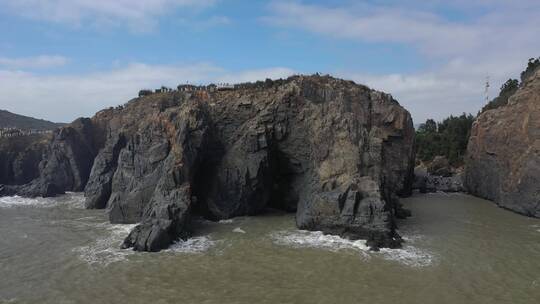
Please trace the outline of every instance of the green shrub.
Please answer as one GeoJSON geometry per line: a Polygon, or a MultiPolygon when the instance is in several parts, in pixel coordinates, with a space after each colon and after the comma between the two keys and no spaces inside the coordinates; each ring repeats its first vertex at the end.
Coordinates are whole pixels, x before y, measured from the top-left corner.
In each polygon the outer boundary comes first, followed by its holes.
{"type": "Polygon", "coordinates": [[[457,166],[461,165],[465,154],[472,124],[474,120],[474,115],[464,113],[460,116],[451,116],[445,119],[441,122],[436,123],[433,119],[428,119],[425,123],[421,124],[416,132],[417,158],[423,161],[431,161],[436,156],[445,156],[453,166],[457,166]]]}
{"type": "Polygon", "coordinates": [[[508,104],[508,100],[511,96],[515,94],[519,87],[519,83],[517,79],[508,79],[501,87],[500,91],[499,96],[495,98],[490,102],[482,108],[481,113],[485,112],[485,111],[493,109],[498,108],[507,104],[508,104]]]}

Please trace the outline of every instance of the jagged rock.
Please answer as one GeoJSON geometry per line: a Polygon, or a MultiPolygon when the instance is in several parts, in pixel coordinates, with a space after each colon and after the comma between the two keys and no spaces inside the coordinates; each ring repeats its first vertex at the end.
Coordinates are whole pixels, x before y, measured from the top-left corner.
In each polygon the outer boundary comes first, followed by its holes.
{"type": "Polygon", "coordinates": [[[468,191],[475,195],[494,201],[500,206],[528,216],[540,217],[540,70],[538,70],[527,79],[510,99],[507,105],[496,109],[486,111],[479,116],[473,125],[467,151],[465,181],[468,191]]]}
{"type": "Polygon", "coordinates": [[[0,184],[9,185],[20,185],[28,183],[39,176],[39,164],[50,140],[50,134],[35,134],[35,135],[12,137],[0,138],[0,184]]]}
{"type": "Polygon", "coordinates": [[[55,131],[51,140],[39,165],[39,176],[29,183],[19,186],[10,187],[10,192],[24,196],[33,197],[40,196],[47,197],[62,194],[66,191],[82,191],[86,185],[97,151],[95,147],[95,130],[90,119],[86,118],[79,118],[69,125],[55,131]]]}
{"type": "Polygon", "coordinates": [[[176,239],[189,237],[189,217],[194,212],[214,220],[258,214],[270,207],[296,212],[296,223],[299,228],[321,231],[353,238],[365,238],[372,247],[398,247],[402,241],[396,231],[395,218],[409,215],[399,202],[398,195],[408,194],[412,183],[414,131],[410,115],[391,96],[360,85],[326,76],[297,76],[262,86],[245,86],[241,89],[212,92],[201,91],[196,94],[181,92],[154,94],[137,99],[120,108],[104,110],[88,121],[93,132],[76,137],[88,140],[86,162],[81,162],[82,151],[74,151],[69,137],[54,138],[39,179],[33,183],[50,186],[49,193],[79,189],[85,184],[86,205],[90,208],[107,208],[111,221],[118,223],[139,223],[122,245],[136,250],[155,251],[165,248],[176,239]],[[61,173],[51,172],[53,167],[61,173]]]}
{"type": "Polygon", "coordinates": [[[105,208],[112,192],[112,184],[114,173],[117,171],[119,154],[126,144],[126,139],[122,134],[118,134],[111,137],[95,159],[90,176],[92,177],[88,182],[85,188],[85,194],[86,198],[85,203],[86,208],[93,209],[101,209],[105,208]]]}

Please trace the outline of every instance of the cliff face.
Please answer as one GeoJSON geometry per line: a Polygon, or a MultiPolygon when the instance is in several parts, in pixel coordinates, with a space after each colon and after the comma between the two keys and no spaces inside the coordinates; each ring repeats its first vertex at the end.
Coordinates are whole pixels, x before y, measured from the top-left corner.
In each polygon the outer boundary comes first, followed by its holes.
{"type": "Polygon", "coordinates": [[[398,247],[401,241],[395,230],[395,217],[404,215],[400,207],[397,194],[410,192],[414,159],[413,150],[414,132],[410,115],[390,96],[350,82],[327,77],[311,77],[297,76],[284,81],[265,84],[263,88],[250,87],[229,91],[208,92],[204,91],[161,93],[137,99],[122,108],[104,110],[92,118],[67,127],[55,134],[46,157],[40,166],[40,177],[28,185],[3,189],[4,194],[46,195],[84,189],[87,208],[107,208],[112,223],[140,223],[124,241],[124,247],[132,247],[136,250],[155,251],[165,248],[176,239],[189,236],[189,217],[195,212],[215,221],[242,215],[256,215],[271,207],[296,212],[297,227],[365,239],[374,247],[398,247]]]}
{"type": "Polygon", "coordinates": [[[99,144],[95,142],[94,138],[101,135],[97,128],[89,118],[80,118],[67,126],[54,131],[52,138],[48,143],[43,150],[43,156],[40,160],[37,172],[37,178],[26,184],[19,186],[6,186],[0,187],[0,195],[17,195],[33,197],[38,196],[53,196],[58,194],[62,194],[66,191],[83,191],[86,185],[94,159],[99,149],[99,144]]]}
{"type": "Polygon", "coordinates": [[[12,137],[0,138],[0,184],[11,185],[19,185],[27,183],[38,177],[39,171],[39,164],[42,159],[42,155],[46,150],[51,136],[48,134],[36,134],[36,135],[16,137],[12,137]]]}
{"type": "Polygon", "coordinates": [[[540,71],[538,70],[525,80],[520,88],[509,100],[508,105],[482,113],[474,123],[468,145],[465,178],[466,187],[473,194],[494,201],[500,206],[528,216],[540,217],[540,71]]]}

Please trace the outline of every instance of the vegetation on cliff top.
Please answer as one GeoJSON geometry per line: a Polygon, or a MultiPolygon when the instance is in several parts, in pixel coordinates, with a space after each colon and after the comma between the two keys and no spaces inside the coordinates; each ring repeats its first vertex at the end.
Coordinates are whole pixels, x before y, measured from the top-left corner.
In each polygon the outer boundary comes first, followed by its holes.
{"type": "Polygon", "coordinates": [[[530,58],[528,62],[527,68],[520,74],[521,83],[516,79],[508,79],[501,87],[500,91],[499,96],[495,98],[482,108],[481,113],[485,112],[485,111],[498,108],[507,104],[510,97],[516,93],[520,85],[524,83],[528,77],[532,75],[540,66],[540,57],[538,58],[530,58]]]}
{"type": "Polygon", "coordinates": [[[460,116],[451,116],[445,119],[441,122],[436,122],[432,119],[428,119],[425,123],[421,124],[416,133],[417,159],[425,162],[430,161],[436,156],[445,156],[453,166],[459,166],[463,164],[463,158],[465,154],[472,124],[474,120],[474,115],[464,113],[460,116]]]}
{"type": "MultiPolygon", "coordinates": [[[[445,119],[441,122],[436,122],[432,119],[429,119],[416,130],[417,159],[425,162],[429,162],[433,160],[435,156],[445,156],[453,166],[461,166],[466,151],[472,125],[475,118],[473,115],[464,113],[459,117],[451,116],[445,119]]],[[[520,75],[521,81],[514,79],[507,80],[501,87],[499,95],[483,107],[480,113],[506,105],[510,97],[516,93],[519,88],[540,66],[540,57],[529,59],[527,67],[520,75]]]]}

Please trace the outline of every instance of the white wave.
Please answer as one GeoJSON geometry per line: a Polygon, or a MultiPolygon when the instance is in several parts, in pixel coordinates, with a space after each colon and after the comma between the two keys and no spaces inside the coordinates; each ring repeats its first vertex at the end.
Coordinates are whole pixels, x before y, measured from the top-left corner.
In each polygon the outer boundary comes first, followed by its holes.
{"type": "Polygon", "coordinates": [[[336,251],[346,249],[351,249],[363,251],[369,250],[365,240],[354,240],[356,241],[349,240],[333,235],[326,235],[319,231],[294,230],[296,231],[281,231],[271,234],[271,237],[276,244],[281,245],[286,245],[294,247],[304,247],[321,248],[333,251],[336,251]]]}
{"type": "Polygon", "coordinates": [[[40,197],[34,198],[27,198],[16,196],[0,197],[0,208],[30,207],[46,208],[50,207],[61,206],[66,206],[69,208],[84,208],[84,197],[82,193],[71,193],[71,192],[61,196],[45,198],[40,197]]]}
{"type": "MultiPolygon", "coordinates": [[[[370,251],[365,240],[349,240],[333,235],[326,235],[321,232],[315,231],[296,230],[294,231],[281,231],[270,234],[272,239],[275,244],[289,246],[297,248],[317,248],[335,252],[343,250],[352,250],[361,254],[363,258],[377,257],[398,262],[405,265],[413,267],[424,267],[432,265],[435,259],[431,253],[410,245],[408,245],[400,249],[393,249],[383,248],[378,252],[370,251]]],[[[423,239],[416,235],[405,239],[414,240],[423,239]]]]}
{"type": "Polygon", "coordinates": [[[380,253],[382,257],[388,260],[393,260],[408,266],[415,267],[426,267],[432,265],[434,262],[434,256],[430,253],[420,249],[413,246],[405,246],[400,249],[392,249],[384,248],[380,249],[380,253]]]}
{"type": "Polygon", "coordinates": [[[221,220],[217,222],[220,224],[231,224],[235,221],[232,219],[225,219],[227,220],[221,220]]]}
{"type": "Polygon", "coordinates": [[[213,240],[208,236],[199,236],[197,237],[193,237],[186,240],[180,240],[171,245],[166,251],[176,253],[200,253],[205,252],[216,245],[218,241],[213,240]]]}
{"type": "Polygon", "coordinates": [[[246,231],[239,227],[237,227],[231,231],[235,233],[240,233],[245,234],[246,232],[246,231]]]}
{"type": "Polygon", "coordinates": [[[98,239],[88,246],[82,246],[73,249],[73,252],[79,253],[79,258],[91,265],[95,265],[106,266],[112,263],[125,260],[127,256],[134,253],[134,251],[127,249],[120,249],[123,240],[136,225],[137,224],[119,224],[97,223],[95,227],[106,227],[108,236],[98,239]]]}
{"type": "Polygon", "coordinates": [[[533,228],[536,232],[540,232],[540,225],[538,224],[531,224],[533,225],[528,225],[528,227],[533,228]]]}

